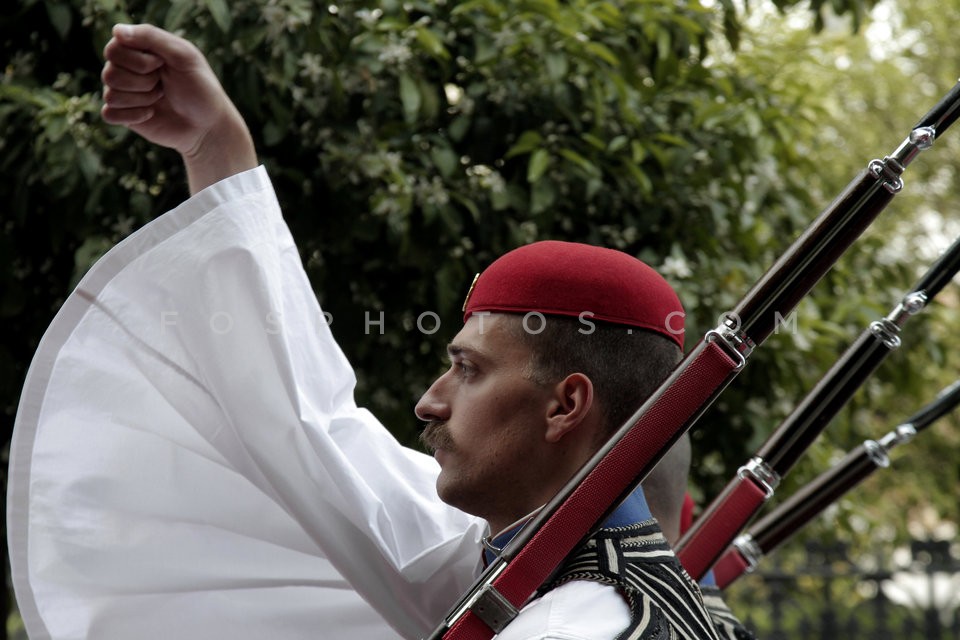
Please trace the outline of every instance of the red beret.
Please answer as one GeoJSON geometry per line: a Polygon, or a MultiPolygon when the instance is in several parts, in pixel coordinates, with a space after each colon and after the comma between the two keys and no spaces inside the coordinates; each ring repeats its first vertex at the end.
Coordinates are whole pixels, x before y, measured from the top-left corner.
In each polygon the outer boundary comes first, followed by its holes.
{"type": "Polygon", "coordinates": [[[504,254],[477,276],[464,304],[464,322],[473,313],[481,311],[518,313],[539,312],[543,314],[578,317],[586,311],[585,319],[642,328],[664,335],[683,347],[683,308],[674,290],[657,272],[639,260],[623,252],[584,244],[555,241],[542,241],[526,245],[504,254]]]}

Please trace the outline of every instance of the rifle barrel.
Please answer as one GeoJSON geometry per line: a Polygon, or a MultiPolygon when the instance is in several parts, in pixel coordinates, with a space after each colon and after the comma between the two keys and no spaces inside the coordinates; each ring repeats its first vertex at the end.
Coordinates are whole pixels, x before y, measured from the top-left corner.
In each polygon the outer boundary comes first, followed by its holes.
{"type": "Polygon", "coordinates": [[[742,529],[760,510],[764,502],[772,496],[778,484],[841,409],[889,354],[900,346],[900,332],[908,319],[924,308],[960,268],[960,238],[958,238],[928,270],[915,286],[884,319],[871,323],[767,440],[758,452],[706,509],[700,519],[684,535],[677,544],[677,551],[681,561],[692,576],[699,581],[720,558],[742,529]],[[755,490],[747,490],[743,485],[750,481],[756,486],[755,490]]]}
{"type": "Polygon", "coordinates": [[[909,442],[916,434],[955,409],[960,402],[960,379],[944,389],[931,401],[906,420],[877,441],[867,440],[851,451],[835,466],[821,474],[751,526],[749,530],[729,547],[715,566],[717,583],[722,590],[744,573],[752,570],[762,557],[774,551],[838,499],[867,479],[878,469],[887,467],[890,463],[889,453],[894,447],[909,442]]]}

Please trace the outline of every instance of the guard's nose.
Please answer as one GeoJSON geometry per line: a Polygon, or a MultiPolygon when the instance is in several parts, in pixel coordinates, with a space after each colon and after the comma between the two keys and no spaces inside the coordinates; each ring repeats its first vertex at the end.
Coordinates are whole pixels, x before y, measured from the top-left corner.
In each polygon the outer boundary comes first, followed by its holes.
{"type": "Polygon", "coordinates": [[[418,419],[424,422],[447,421],[450,416],[450,410],[448,402],[445,400],[444,387],[448,373],[445,373],[434,381],[433,383],[422,396],[415,406],[415,413],[418,419]]]}

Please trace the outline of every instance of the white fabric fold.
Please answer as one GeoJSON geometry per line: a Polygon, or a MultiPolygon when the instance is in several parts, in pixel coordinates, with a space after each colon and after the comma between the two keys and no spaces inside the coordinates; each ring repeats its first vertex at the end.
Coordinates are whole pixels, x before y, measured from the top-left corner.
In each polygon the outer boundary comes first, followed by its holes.
{"type": "Polygon", "coordinates": [[[435,494],[436,464],[432,458],[402,447],[372,415],[353,402],[354,374],[326,325],[262,167],[215,184],[124,240],[94,266],[63,306],[40,345],[25,384],[12,442],[8,499],[9,544],[16,596],[31,638],[170,639],[417,638],[429,632],[475,577],[483,523],[441,503],[435,494]]]}

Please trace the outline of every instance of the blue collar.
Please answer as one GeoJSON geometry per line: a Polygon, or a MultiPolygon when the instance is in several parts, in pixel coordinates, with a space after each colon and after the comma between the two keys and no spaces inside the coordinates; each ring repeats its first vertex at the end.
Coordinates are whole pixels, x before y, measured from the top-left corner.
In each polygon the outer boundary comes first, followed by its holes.
{"type": "Polygon", "coordinates": [[[710,569],[702,578],[699,583],[701,587],[717,587],[717,583],[713,569],[710,569]]]}
{"type": "MultiPolygon", "coordinates": [[[[642,487],[638,486],[614,511],[604,522],[603,527],[608,528],[624,527],[650,520],[652,516],[643,493],[642,487]]],[[[497,557],[494,549],[499,550],[504,548],[517,534],[528,521],[525,520],[498,534],[491,540],[484,542],[483,558],[485,566],[490,564],[497,557]]]]}

